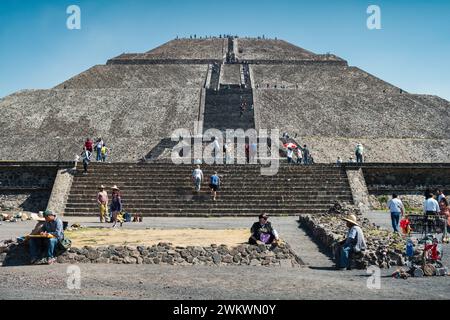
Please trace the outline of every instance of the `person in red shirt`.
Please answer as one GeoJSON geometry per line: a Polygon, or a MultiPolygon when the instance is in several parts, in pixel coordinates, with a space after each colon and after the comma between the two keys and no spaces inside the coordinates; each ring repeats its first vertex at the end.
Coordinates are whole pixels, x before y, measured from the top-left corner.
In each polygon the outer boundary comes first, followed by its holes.
{"type": "Polygon", "coordinates": [[[85,142],[85,146],[88,151],[92,153],[93,151],[93,141],[91,139],[87,138],[85,142]]]}

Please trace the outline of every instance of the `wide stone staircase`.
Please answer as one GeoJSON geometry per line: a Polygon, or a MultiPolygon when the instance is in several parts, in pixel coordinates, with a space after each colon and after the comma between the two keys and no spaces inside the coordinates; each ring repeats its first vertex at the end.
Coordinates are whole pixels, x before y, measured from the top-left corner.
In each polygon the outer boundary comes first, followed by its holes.
{"type": "Polygon", "coordinates": [[[241,129],[246,130],[251,128],[255,128],[253,105],[253,95],[251,89],[222,89],[218,91],[208,90],[207,89],[205,101],[204,124],[204,130],[212,128],[224,131],[227,129],[241,129]],[[241,110],[241,104],[243,100],[248,104],[244,111],[241,110]]]}
{"type": "Polygon", "coordinates": [[[260,165],[203,165],[204,180],[199,195],[194,191],[191,176],[193,165],[176,165],[166,162],[152,163],[91,163],[87,176],[82,174],[82,164],[78,165],[66,206],[65,215],[98,215],[96,195],[101,184],[107,186],[109,194],[111,186],[116,185],[121,189],[125,212],[144,214],[144,216],[252,216],[264,213],[275,215],[291,215],[323,213],[337,201],[352,202],[352,196],[345,170],[338,167],[330,165],[299,166],[282,163],[277,174],[273,176],[261,176],[260,165]],[[221,178],[221,188],[216,202],[211,199],[209,187],[209,176],[216,170],[221,178]]]}

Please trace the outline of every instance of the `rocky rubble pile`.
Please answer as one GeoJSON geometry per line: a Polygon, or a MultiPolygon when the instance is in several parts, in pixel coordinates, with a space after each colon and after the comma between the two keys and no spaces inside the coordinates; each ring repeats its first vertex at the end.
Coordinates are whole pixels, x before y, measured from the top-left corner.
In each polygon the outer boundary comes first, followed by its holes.
{"type": "MultiPolygon", "coordinates": [[[[388,268],[392,266],[401,266],[405,265],[406,261],[404,256],[406,243],[402,237],[386,230],[383,230],[371,223],[365,218],[359,217],[358,222],[362,228],[364,233],[366,242],[368,247],[364,254],[355,256],[353,262],[353,267],[361,269],[367,268],[370,265],[375,265],[381,268],[388,268]]],[[[328,249],[333,253],[338,242],[344,239],[348,230],[344,221],[342,221],[342,215],[332,214],[324,215],[302,215],[299,219],[300,224],[306,228],[319,243],[328,249]]],[[[420,255],[419,250],[415,254],[420,255]]]]}
{"type": "MultiPolygon", "coordinates": [[[[208,247],[193,246],[183,247],[175,247],[168,243],[159,243],[158,245],[148,246],[116,246],[100,247],[96,248],[88,246],[81,248],[71,248],[57,258],[57,263],[103,263],[126,264],[152,264],[175,265],[258,265],[268,266],[288,263],[293,266],[301,264],[301,260],[297,257],[288,244],[281,244],[275,247],[263,245],[255,245],[243,244],[234,248],[230,248],[224,245],[212,245],[208,247]]],[[[0,244],[0,262],[4,265],[14,265],[27,264],[29,259],[28,247],[22,243],[11,242],[9,243],[0,244]]]]}
{"type": "Polygon", "coordinates": [[[335,202],[333,206],[328,209],[327,214],[334,215],[343,215],[347,216],[351,214],[353,214],[357,216],[361,214],[360,210],[354,205],[347,203],[349,202],[338,201],[336,202],[335,202]]]}

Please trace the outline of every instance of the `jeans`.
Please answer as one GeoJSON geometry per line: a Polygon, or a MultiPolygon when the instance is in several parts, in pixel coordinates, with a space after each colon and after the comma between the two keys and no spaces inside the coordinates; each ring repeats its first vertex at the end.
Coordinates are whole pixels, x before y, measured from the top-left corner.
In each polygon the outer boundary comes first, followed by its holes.
{"type": "Polygon", "coordinates": [[[287,157],[287,160],[288,164],[293,163],[293,159],[291,157],[287,157]]]}
{"type": "Polygon", "coordinates": [[[42,248],[45,247],[46,253],[46,257],[49,258],[53,258],[55,253],[55,248],[59,241],[57,238],[31,238],[29,243],[30,247],[30,253],[31,259],[39,259],[41,256],[42,252],[42,248]]]}
{"type": "Polygon", "coordinates": [[[102,157],[101,152],[101,148],[97,148],[96,151],[97,152],[96,157],[96,161],[101,161],[102,157]]]}
{"type": "Polygon", "coordinates": [[[308,157],[306,156],[304,156],[303,160],[305,165],[309,164],[308,163],[308,157]]]}
{"type": "Polygon", "coordinates": [[[356,162],[359,163],[363,163],[363,155],[357,152],[355,153],[356,157],[356,162]]]}
{"type": "Polygon", "coordinates": [[[338,263],[338,267],[341,268],[348,268],[349,266],[350,258],[350,254],[352,250],[352,246],[346,245],[345,245],[340,248],[338,263]]]}
{"type": "Polygon", "coordinates": [[[297,158],[297,164],[302,164],[302,158],[297,158]]]}
{"type": "Polygon", "coordinates": [[[87,161],[83,161],[84,172],[87,173],[88,169],[89,162],[87,161]]]}
{"type": "Polygon", "coordinates": [[[392,225],[394,232],[399,232],[399,224],[401,213],[399,212],[391,212],[391,219],[392,225]]]}
{"type": "Polygon", "coordinates": [[[201,178],[199,177],[195,177],[195,187],[196,191],[200,191],[201,187],[201,178]]]}

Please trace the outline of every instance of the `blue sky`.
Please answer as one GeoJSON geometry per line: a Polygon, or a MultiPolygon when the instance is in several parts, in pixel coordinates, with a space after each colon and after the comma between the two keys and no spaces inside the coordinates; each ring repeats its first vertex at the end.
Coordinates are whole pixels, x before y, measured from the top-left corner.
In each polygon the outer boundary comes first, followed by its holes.
{"type": "Polygon", "coordinates": [[[106,60],[123,52],[145,52],[177,36],[201,35],[236,34],[240,36],[256,36],[264,34],[269,37],[277,37],[317,53],[331,52],[347,60],[350,64],[361,68],[412,93],[435,94],[450,100],[450,0],[417,1],[413,0],[335,0],[324,1],[282,0],[228,1],[204,0],[89,0],[81,1],[69,0],[0,0],[0,98],[21,89],[49,88],[97,64],[105,64],[106,60]],[[67,30],[66,25],[66,8],[73,3],[81,8],[81,30],[67,30]],[[369,30],[366,26],[367,15],[366,10],[370,4],[381,6],[382,30],[369,30]]]}

